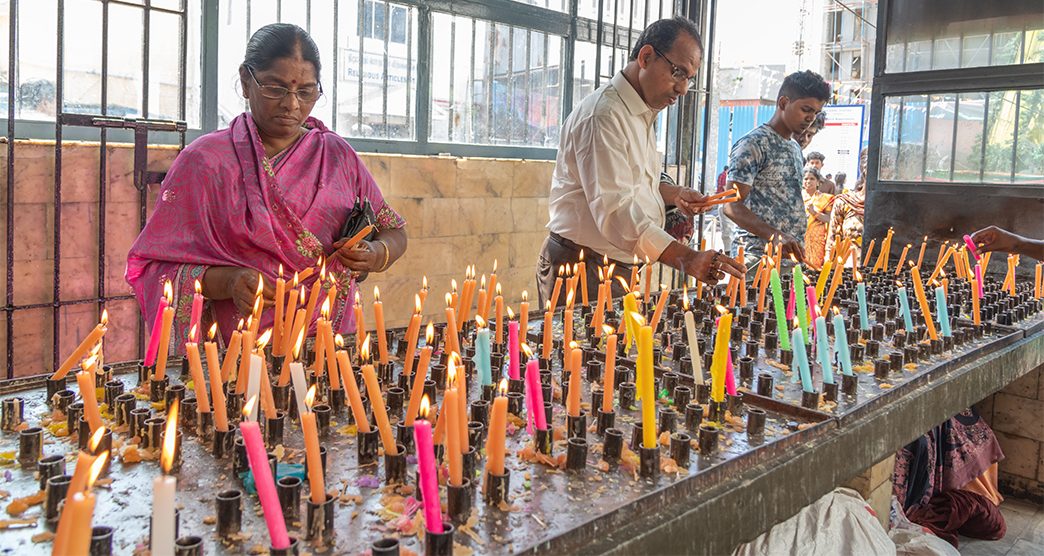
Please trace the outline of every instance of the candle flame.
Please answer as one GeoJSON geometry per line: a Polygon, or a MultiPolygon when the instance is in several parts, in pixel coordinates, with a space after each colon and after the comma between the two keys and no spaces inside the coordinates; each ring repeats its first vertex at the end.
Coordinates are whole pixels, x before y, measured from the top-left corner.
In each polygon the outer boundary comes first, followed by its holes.
{"type": "Polygon", "coordinates": [[[724,306],[716,304],[715,309],[720,313],[718,314],[724,315],[728,312],[726,308],[724,306]]]}
{"type": "Polygon", "coordinates": [[[107,309],[103,309],[100,320],[100,323],[103,325],[107,324],[109,318],[107,309]]]}
{"type": "Polygon", "coordinates": [[[796,329],[800,328],[800,324],[799,320],[796,316],[792,319],[793,323],[793,328],[796,329]]]}
{"type": "Polygon", "coordinates": [[[690,303],[686,292],[685,296],[684,294],[682,300],[683,310],[687,312],[690,310],[690,303]]]}
{"type": "Polygon", "coordinates": [[[319,276],[319,280],[322,281],[326,279],[326,266],[325,261],[324,261],[321,266],[319,276]]]}
{"type": "Polygon", "coordinates": [[[526,355],[527,359],[532,357],[533,353],[531,349],[528,345],[528,343],[522,343],[521,348],[522,352],[526,355]]]}
{"type": "Polygon", "coordinates": [[[602,327],[604,334],[609,335],[615,334],[615,330],[612,326],[603,324],[602,327]]]}
{"type": "Polygon", "coordinates": [[[455,384],[456,380],[457,370],[457,366],[451,352],[451,357],[448,358],[447,383],[447,388],[451,385],[455,384]]]}
{"type": "Polygon", "coordinates": [[[202,287],[200,282],[197,278],[194,282],[194,289],[196,294],[202,294],[202,287]]]}
{"type": "Polygon", "coordinates": [[[558,277],[562,277],[564,275],[565,271],[565,266],[560,264],[557,274],[558,277]]]}
{"type": "Polygon", "coordinates": [[[434,328],[433,324],[430,320],[426,327],[425,333],[426,345],[430,347],[434,341],[434,328]]]}
{"type": "Polygon", "coordinates": [[[629,293],[630,292],[630,288],[628,282],[621,276],[614,277],[618,280],[622,287],[624,291],[629,293]]]}
{"type": "Polygon", "coordinates": [[[241,412],[244,418],[248,418],[252,414],[254,405],[258,402],[257,395],[254,395],[245,403],[241,412]]]}
{"type": "Polygon", "coordinates": [[[789,256],[789,257],[796,265],[797,261],[796,256],[792,253],[789,256]]]}
{"type": "Polygon", "coordinates": [[[508,314],[508,318],[509,320],[513,320],[515,318],[515,314],[512,308],[508,306],[507,310],[508,314]]]}
{"type": "Polygon", "coordinates": [[[480,328],[485,328],[486,326],[486,321],[479,315],[475,315],[475,317],[476,325],[480,328]]]}
{"type": "Polygon", "coordinates": [[[484,290],[485,288],[486,290],[486,276],[484,273],[481,277],[480,284],[480,289],[484,290]]]}
{"type": "Polygon", "coordinates": [[[457,283],[455,279],[451,279],[451,292],[456,294],[458,287],[457,283]]]}
{"type": "Polygon", "coordinates": [[[301,285],[299,289],[299,296],[298,305],[304,305],[306,300],[306,289],[304,285],[301,285]]]}
{"type": "Polygon", "coordinates": [[[572,275],[577,275],[579,271],[579,263],[574,263],[573,267],[572,268],[572,275]]]}
{"type": "Polygon", "coordinates": [[[430,407],[430,403],[427,395],[425,393],[422,397],[419,408],[418,415],[421,419],[427,419],[429,413],[430,407]]]}
{"type": "Polygon", "coordinates": [[[172,403],[168,415],[164,433],[161,457],[161,465],[163,472],[168,475],[173,465],[173,459],[176,446],[179,404],[179,400],[175,399],[172,403]]]}
{"type": "Polygon", "coordinates": [[[571,350],[575,350],[578,349],[579,345],[576,341],[571,341],[569,345],[569,346],[571,350]]]}
{"type": "Polygon", "coordinates": [[[291,284],[291,290],[292,290],[298,286],[300,280],[299,275],[300,274],[296,271],[295,270],[291,284]]]}
{"type": "Polygon", "coordinates": [[[498,259],[495,258],[494,261],[492,269],[492,273],[494,274],[497,272],[498,266],[498,259]]]}
{"type": "Polygon", "coordinates": [[[448,293],[445,294],[445,299],[446,307],[448,308],[452,308],[453,306],[452,298],[452,294],[448,293]]]}
{"type": "Polygon", "coordinates": [[[242,331],[244,327],[245,323],[244,319],[240,318],[237,325],[237,331],[242,331]]]}
{"type": "Polygon", "coordinates": [[[650,263],[650,258],[647,256],[645,256],[645,265],[649,265],[650,263]]]}
{"type": "Polygon", "coordinates": [[[374,286],[373,294],[374,296],[374,302],[376,303],[380,302],[380,293],[379,288],[378,286],[374,286]]]}
{"type": "Polygon", "coordinates": [[[282,279],[284,272],[284,268],[282,264],[280,264],[278,268],[278,278],[282,279]]]}
{"type": "Polygon", "coordinates": [[[301,350],[303,346],[305,335],[305,330],[302,326],[302,328],[299,332],[295,341],[292,354],[294,360],[298,360],[300,356],[301,350]]]}
{"type": "Polygon", "coordinates": [[[253,306],[253,312],[251,316],[259,314],[262,302],[263,302],[263,299],[260,295],[255,298],[253,306]]]}
{"type": "Polygon", "coordinates": [[[419,294],[415,294],[415,314],[420,315],[422,311],[422,306],[419,294]]]}
{"type": "Polygon", "coordinates": [[[582,248],[579,253],[579,255],[578,259],[580,262],[584,261],[584,251],[582,248]]]}
{"type": "Polygon", "coordinates": [[[528,294],[528,290],[523,290],[522,294],[521,295],[521,300],[524,302],[528,302],[528,298],[529,298],[528,294]]]}
{"type": "Polygon", "coordinates": [[[604,281],[605,277],[605,275],[601,267],[600,267],[598,268],[597,269],[597,273],[599,282],[600,282],[604,281]]]}
{"type": "Polygon", "coordinates": [[[426,275],[425,275],[423,276],[422,277],[422,289],[424,290],[428,290],[428,280],[426,275]]]}
{"type": "Polygon", "coordinates": [[[547,312],[551,312],[551,304],[549,300],[545,302],[545,311],[547,312]]]}
{"type": "Polygon", "coordinates": [[[362,343],[360,351],[360,355],[361,359],[364,363],[368,363],[370,359],[370,335],[371,334],[367,333],[362,343]]]}
{"type": "Polygon", "coordinates": [[[164,284],[163,294],[165,299],[167,300],[168,305],[172,303],[173,297],[173,290],[171,282],[168,279],[164,284]]]}
{"type": "Polygon", "coordinates": [[[323,319],[329,319],[330,307],[330,302],[329,298],[325,298],[321,306],[320,310],[320,314],[323,319]]]}
{"type": "Polygon", "coordinates": [[[899,288],[903,288],[904,286],[902,282],[898,280],[896,280],[896,286],[899,288]]]}
{"type": "Polygon", "coordinates": [[[616,263],[615,262],[608,265],[607,273],[607,277],[613,275],[614,273],[616,263]]]}
{"type": "Polygon", "coordinates": [[[571,287],[567,293],[566,300],[566,306],[568,307],[572,307],[575,295],[574,291],[571,287]]]}
{"type": "Polygon", "coordinates": [[[87,444],[88,450],[90,453],[96,451],[101,442],[106,430],[106,426],[100,426],[90,437],[87,444]]]}
{"type": "Polygon", "coordinates": [[[861,273],[857,270],[853,269],[854,278],[856,282],[860,282],[862,281],[862,277],[861,273]]]}
{"type": "Polygon", "coordinates": [[[832,310],[835,315],[835,316],[840,314],[840,311],[838,307],[834,306],[833,308],[832,306],[832,310]]]}
{"type": "Polygon", "coordinates": [[[354,293],[354,304],[358,306],[361,306],[361,295],[360,293],[357,289],[354,293]]]}
{"type": "Polygon", "coordinates": [[[603,266],[605,266],[609,264],[607,255],[603,255],[603,266]]]}
{"type": "Polygon", "coordinates": [[[636,312],[631,312],[630,316],[634,321],[636,325],[640,327],[645,326],[646,322],[645,318],[636,312]]]}
{"type": "Polygon", "coordinates": [[[93,370],[98,358],[96,354],[92,354],[81,362],[81,371],[93,371],[93,370]]]}
{"type": "Polygon", "coordinates": [[[261,352],[264,350],[272,335],[272,329],[269,328],[264,331],[258,339],[256,343],[256,351],[261,352]]]}
{"type": "Polygon", "coordinates": [[[344,347],[344,340],[342,335],[340,334],[336,334],[334,338],[334,342],[337,349],[340,349],[344,347]]]}
{"type": "Polygon", "coordinates": [[[498,386],[498,396],[506,396],[508,388],[508,384],[507,380],[502,378],[498,386]]]}
{"type": "Polygon", "coordinates": [[[316,392],[316,385],[313,384],[308,390],[304,400],[306,406],[310,411],[312,408],[315,400],[316,392]]]}
{"type": "Polygon", "coordinates": [[[259,273],[258,276],[258,282],[256,291],[255,296],[258,297],[262,296],[264,288],[264,279],[263,275],[259,273]]]}
{"type": "Polygon", "coordinates": [[[208,339],[209,341],[213,341],[216,335],[217,331],[217,324],[216,322],[212,324],[212,325],[208,331],[208,339]]]}
{"type": "Polygon", "coordinates": [[[638,257],[636,256],[638,255],[633,255],[633,264],[636,265],[640,262],[638,257]]]}
{"type": "Polygon", "coordinates": [[[84,491],[89,493],[105,466],[110,454],[111,453],[107,450],[97,456],[89,468],[84,491]]]}
{"type": "Polygon", "coordinates": [[[502,296],[502,287],[501,283],[497,283],[495,290],[495,294],[499,297],[502,296]]]}
{"type": "Polygon", "coordinates": [[[190,327],[190,331],[188,337],[190,341],[195,339],[196,338],[198,326],[194,324],[190,327]]]}

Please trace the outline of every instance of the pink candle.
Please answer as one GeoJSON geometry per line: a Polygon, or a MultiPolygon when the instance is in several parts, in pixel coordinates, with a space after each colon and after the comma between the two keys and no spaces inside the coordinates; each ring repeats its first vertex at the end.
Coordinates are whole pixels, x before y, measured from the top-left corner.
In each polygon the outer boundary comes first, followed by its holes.
{"type": "Polygon", "coordinates": [[[538,430],[547,430],[546,415],[545,416],[543,395],[539,375],[539,364],[538,360],[531,357],[527,363],[526,378],[526,384],[528,403],[531,413],[533,424],[538,430]]]}
{"type": "Polygon", "coordinates": [[[727,351],[726,368],[726,390],[729,396],[737,396],[737,391],[735,381],[731,351],[727,351]]]}
{"type": "MultiPolygon", "coordinates": [[[[418,470],[420,486],[423,502],[423,508],[426,526],[427,530],[434,533],[443,533],[443,526],[436,471],[432,435],[432,429],[430,421],[423,419],[416,419],[413,424],[416,450],[418,462],[418,470]]],[[[421,415],[427,417],[428,401],[426,395],[422,401],[421,415]]]]}
{"type": "Polygon", "coordinates": [[[513,320],[508,323],[508,345],[509,367],[509,378],[512,380],[520,380],[520,365],[519,361],[521,353],[519,350],[519,321],[513,320]]]}
{"type": "Polygon", "coordinates": [[[977,262],[974,268],[976,283],[979,293],[980,298],[984,297],[983,281],[982,272],[981,262],[977,262]]]}
{"type": "MultiPolygon", "coordinates": [[[[240,430],[245,444],[249,465],[253,474],[255,485],[271,540],[271,547],[278,549],[284,549],[290,547],[290,542],[287,532],[281,507],[277,495],[267,456],[257,422],[244,419],[240,424],[240,430]]],[[[248,415],[250,407],[257,401],[256,397],[250,400],[244,410],[244,415],[248,415]]]]}
{"type": "Polygon", "coordinates": [[[161,297],[159,303],[152,328],[150,330],[150,337],[144,361],[144,366],[150,366],[154,364],[157,356],[162,325],[162,317],[164,310],[168,305],[167,301],[165,297],[161,297]]]}
{"type": "Polygon", "coordinates": [[[787,319],[788,321],[792,321],[795,316],[796,310],[796,296],[795,291],[792,284],[790,291],[790,295],[786,313],[787,319]]]}
{"type": "Polygon", "coordinates": [[[817,303],[815,287],[811,285],[806,287],[806,293],[808,305],[808,310],[810,314],[809,321],[813,323],[818,316],[816,306],[817,308],[817,303]]]}
{"type": "Polygon", "coordinates": [[[970,235],[964,235],[963,239],[967,246],[970,253],[971,253],[977,262],[981,259],[980,255],[978,254],[976,246],[970,235]]]}
{"type": "Polygon", "coordinates": [[[201,291],[201,284],[197,279],[195,282],[195,291],[191,308],[190,327],[191,336],[188,341],[199,343],[200,325],[203,303],[203,297],[201,291]]]}

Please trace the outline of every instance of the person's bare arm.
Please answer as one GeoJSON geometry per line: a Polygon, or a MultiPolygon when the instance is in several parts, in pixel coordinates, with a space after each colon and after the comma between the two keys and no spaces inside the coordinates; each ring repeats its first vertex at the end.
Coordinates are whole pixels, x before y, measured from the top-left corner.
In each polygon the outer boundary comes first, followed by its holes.
{"type": "Polygon", "coordinates": [[[1044,241],[1025,237],[995,226],[991,226],[973,233],[972,238],[980,252],[1001,251],[1023,255],[1033,258],[1039,261],[1044,260],[1044,241]]]}
{"type": "Polygon", "coordinates": [[[729,185],[738,189],[740,194],[740,201],[724,205],[724,211],[725,215],[743,229],[767,241],[774,237],[783,239],[784,256],[794,255],[800,263],[804,261],[804,253],[802,244],[797,239],[778,230],[771,226],[749,209],[743,202],[751,192],[751,186],[733,181],[729,185]]]}

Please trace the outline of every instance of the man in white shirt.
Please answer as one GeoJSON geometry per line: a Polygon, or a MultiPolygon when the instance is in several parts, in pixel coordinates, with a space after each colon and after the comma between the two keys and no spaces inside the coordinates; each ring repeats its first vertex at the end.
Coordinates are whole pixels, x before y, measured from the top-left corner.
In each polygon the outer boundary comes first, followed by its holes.
{"type": "Polygon", "coordinates": [[[654,129],[657,112],[675,103],[692,85],[702,57],[702,46],[696,25],[682,17],[655,21],[639,35],[625,68],[579,104],[564,122],[549,199],[549,236],[542,248],[536,275],[541,307],[550,298],[559,266],[577,262],[580,250],[585,251],[589,283],[597,283],[597,269],[604,255],[616,262],[615,275],[629,277],[632,258],[662,262],[712,285],[729,273],[740,277],[743,268],[731,258],[713,251],[697,252],[673,238],[663,229],[667,205],[673,205],[689,216],[706,209],[703,196],[693,190],[660,181],[661,159],[657,152],[654,129]]]}

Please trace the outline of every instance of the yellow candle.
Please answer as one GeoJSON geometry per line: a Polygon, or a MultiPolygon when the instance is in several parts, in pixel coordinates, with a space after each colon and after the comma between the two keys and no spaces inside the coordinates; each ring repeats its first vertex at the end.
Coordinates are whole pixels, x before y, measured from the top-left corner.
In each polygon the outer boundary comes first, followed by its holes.
{"type": "Polygon", "coordinates": [[[833,257],[824,262],[824,264],[819,273],[815,288],[817,299],[822,300],[824,291],[826,287],[827,282],[833,263],[833,257]]]}
{"type": "Polygon", "coordinates": [[[729,341],[733,317],[731,312],[726,311],[724,307],[718,306],[718,310],[721,315],[716,331],[715,346],[713,354],[711,370],[712,384],[711,395],[713,400],[720,403],[724,401],[726,368],[729,349],[729,341]]]}
{"type": "Polygon", "coordinates": [[[644,319],[635,313],[632,317],[638,330],[638,348],[637,371],[639,379],[639,387],[642,391],[641,407],[642,411],[642,431],[643,435],[642,446],[647,449],[656,447],[656,441],[658,434],[656,420],[656,399],[654,389],[652,328],[644,324],[644,319]]]}
{"type": "Polygon", "coordinates": [[[615,376],[616,347],[617,343],[617,335],[613,333],[612,327],[605,327],[606,339],[606,352],[603,379],[603,388],[602,411],[606,413],[613,411],[613,396],[615,376]]]}

